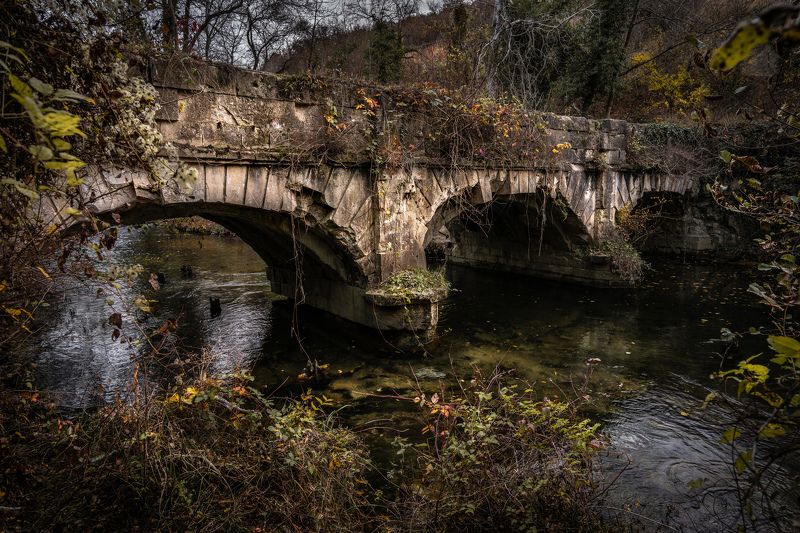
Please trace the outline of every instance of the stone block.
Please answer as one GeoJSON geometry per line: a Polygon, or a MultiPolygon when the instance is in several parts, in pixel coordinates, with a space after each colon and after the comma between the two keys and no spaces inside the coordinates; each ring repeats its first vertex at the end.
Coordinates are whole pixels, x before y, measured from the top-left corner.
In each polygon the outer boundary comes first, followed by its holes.
{"type": "Polygon", "coordinates": [[[625,154],[623,151],[616,149],[605,151],[601,153],[604,159],[606,164],[611,165],[622,165],[625,161],[625,154]]]}
{"type": "Polygon", "coordinates": [[[260,208],[264,206],[264,198],[266,191],[270,171],[270,167],[264,166],[249,166],[247,169],[247,188],[245,198],[245,204],[251,207],[260,208]]]}
{"type": "Polygon", "coordinates": [[[163,88],[158,89],[159,96],[158,100],[160,106],[155,117],[157,121],[165,121],[174,122],[179,120],[179,93],[175,89],[163,88]]]}
{"type": "Polygon", "coordinates": [[[264,202],[264,209],[272,211],[281,211],[283,191],[288,182],[287,177],[289,169],[285,167],[273,167],[270,171],[264,202]]]}
{"type": "Polygon", "coordinates": [[[205,201],[211,203],[223,203],[225,200],[225,181],[226,167],[223,165],[207,165],[205,175],[205,201]]]}
{"type": "Polygon", "coordinates": [[[607,118],[600,121],[600,129],[605,132],[612,133],[626,133],[628,124],[626,121],[607,118]]]}
{"type": "Polygon", "coordinates": [[[244,205],[244,197],[247,187],[247,167],[240,165],[227,165],[228,173],[225,179],[225,203],[229,204],[244,205]]]}

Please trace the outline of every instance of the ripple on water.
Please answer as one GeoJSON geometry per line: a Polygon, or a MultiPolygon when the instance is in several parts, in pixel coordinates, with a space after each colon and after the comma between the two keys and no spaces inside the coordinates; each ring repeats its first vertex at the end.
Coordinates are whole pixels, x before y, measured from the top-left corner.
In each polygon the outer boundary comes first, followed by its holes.
{"type": "MultiPolygon", "coordinates": [[[[606,421],[603,431],[611,443],[610,453],[601,458],[601,465],[606,467],[607,480],[624,468],[610,496],[613,505],[620,507],[631,501],[643,502],[644,506],[638,512],[653,519],[671,521],[672,525],[695,531],[724,531],[734,528],[737,516],[731,511],[738,508],[736,496],[727,480],[732,476],[730,449],[718,441],[726,426],[725,421],[733,419],[734,414],[714,403],[705,410],[700,409],[703,388],[688,392],[685,381],[673,379],[618,402],[606,421]]],[[[788,472],[775,469],[773,474],[785,505],[792,505],[793,493],[788,472]]]]}

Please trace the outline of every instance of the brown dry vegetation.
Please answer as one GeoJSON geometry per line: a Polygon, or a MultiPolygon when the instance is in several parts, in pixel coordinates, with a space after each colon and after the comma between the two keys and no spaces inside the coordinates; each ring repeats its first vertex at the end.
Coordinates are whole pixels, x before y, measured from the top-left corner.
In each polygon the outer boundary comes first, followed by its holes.
{"type": "MultiPolygon", "coordinates": [[[[775,112],[786,91],[797,83],[797,69],[791,69],[791,58],[787,51],[775,46],[764,47],[744,66],[723,76],[711,73],[705,66],[709,53],[726,38],[739,22],[771,4],[768,0],[697,0],[690,2],[644,0],[640,2],[639,10],[625,54],[611,116],[627,120],[688,123],[699,120],[696,113],[702,109],[713,122],[742,122],[775,112]],[[743,93],[733,94],[739,87],[748,87],[743,93]]],[[[397,82],[402,85],[423,83],[452,89],[470,87],[479,92],[486,79],[477,58],[490,38],[493,2],[482,0],[467,5],[463,37],[459,37],[455,18],[457,2],[437,12],[407,18],[398,24],[403,46],[402,75],[397,82]]],[[[376,34],[373,30],[362,27],[349,31],[337,31],[314,44],[312,70],[319,74],[360,79],[375,79],[369,59],[369,47],[376,34]]],[[[307,72],[311,53],[308,41],[298,40],[287,53],[275,54],[264,67],[268,70],[289,73],[307,72]]],[[[546,110],[569,114],[578,114],[572,102],[553,94],[546,103],[546,110]]],[[[590,110],[590,116],[603,115],[605,102],[597,102],[590,110]]]]}

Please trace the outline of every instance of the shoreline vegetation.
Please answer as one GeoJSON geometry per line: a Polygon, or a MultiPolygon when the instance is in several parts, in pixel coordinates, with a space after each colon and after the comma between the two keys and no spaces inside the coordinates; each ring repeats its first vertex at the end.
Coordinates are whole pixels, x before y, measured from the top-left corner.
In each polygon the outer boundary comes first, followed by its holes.
{"type": "Polygon", "coordinates": [[[208,235],[229,237],[233,237],[234,234],[222,226],[212,221],[196,216],[192,216],[159,221],[154,223],[157,225],[179,233],[202,235],[208,235]]]}
{"type": "MultiPolygon", "coordinates": [[[[149,390],[135,381],[126,397],[68,417],[33,386],[24,392],[0,395],[3,411],[1,447],[2,522],[7,531],[82,527],[91,530],[316,531],[476,531],[498,527],[503,530],[612,531],[613,520],[602,517],[598,487],[593,482],[592,455],[605,446],[597,426],[578,416],[582,398],[565,402],[536,398],[535,391],[515,383],[509,372],[476,373],[462,389],[417,392],[397,400],[417,405],[418,436],[385,443],[394,459],[386,470],[376,465],[362,435],[341,425],[330,399],[309,389],[294,398],[272,399],[251,385],[253,377],[244,372],[222,377],[210,377],[203,362],[181,366],[166,389],[149,390]]],[[[588,361],[587,379],[597,362],[588,361]]]]}

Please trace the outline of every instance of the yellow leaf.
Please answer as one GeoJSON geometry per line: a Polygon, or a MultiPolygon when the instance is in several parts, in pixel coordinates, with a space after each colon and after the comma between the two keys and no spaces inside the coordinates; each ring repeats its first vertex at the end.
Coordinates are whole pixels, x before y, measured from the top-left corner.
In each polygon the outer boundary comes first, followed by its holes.
{"type": "Polygon", "coordinates": [[[759,436],[766,438],[772,438],[782,436],[786,434],[786,430],[782,425],[775,423],[769,423],[759,432],[759,436]]]}
{"type": "Polygon", "coordinates": [[[31,199],[35,199],[39,197],[39,194],[35,190],[31,189],[19,181],[11,178],[4,178],[0,180],[0,184],[13,186],[19,193],[24,195],[31,199]]]}
{"type": "Polygon", "coordinates": [[[198,392],[196,388],[192,386],[189,386],[184,389],[183,399],[184,403],[191,403],[196,396],[197,396],[198,392]]]}
{"type": "Polygon", "coordinates": [[[134,297],[133,303],[136,308],[145,313],[150,313],[152,309],[150,305],[150,301],[145,298],[141,296],[134,297]]]}
{"type": "Polygon", "coordinates": [[[741,436],[741,432],[737,429],[733,428],[728,428],[723,434],[720,440],[721,443],[725,444],[729,444],[733,442],[737,438],[741,436]]]}
{"type": "Polygon", "coordinates": [[[66,184],[71,187],[77,187],[84,183],[84,180],[81,178],[76,176],[73,170],[69,169],[71,170],[67,170],[67,179],[66,184]]]}
{"type": "Polygon", "coordinates": [[[762,21],[758,18],[752,21],[741,24],[724,44],[714,51],[708,66],[713,70],[729,71],[741,62],[748,59],[756,48],[768,42],[772,32],[765,27],[762,21]]]}
{"type": "Polygon", "coordinates": [[[742,474],[746,469],[750,461],[752,455],[750,451],[746,451],[739,454],[735,462],[735,469],[738,474],[742,474]]]}
{"type": "Polygon", "coordinates": [[[773,350],[781,354],[791,357],[800,357],[800,342],[790,337],[780,336],[768,336],[768,342],[773,350]]]}
{"type": "Polygon", "coordinates": [[[752,374],[755,379],[760,383],[765,382],[769,375],[769,368],[763,365],[741,362],[739,364],[740,368],[752,374]]]}
{"type": "Polygon", "coordinates": [[[60,152],[71,150],[72,144],[62,139],[53,139],[53,145],[56,150],[60,152]]]}
{"type": "Polygon", "coordinates": [[[48,130],[51,136],[56,137],[66,137],[74,135],[78,135],[85,138],[87,136],[78,128],[80,121],[80,117],[65,111],[57,110],[46,112],[42,117],[43,127],[48,130]]]}
{"type": "Polygon", "coordinates": [[[19,95],[23,97],[27,97],[32,96],[33,92],[32,88],[26,83],[16,76],[12,74],[9,74],[8,77],[14,91],[19,95]]]}
{"type": "Polygon", "coordinates": [[[43,267],[39,266],[37,268],[45,278],[50,278],[50,275],[45,271],[43,267]]]}
{"type": "Polygon", "coordinates": [[[54,154],[50,148],[46,146],[42,145],[34,145],[29,147],[29,150],[32,156],[41,161],[47,161],[52,159],[54,154]]]}
{"type": "Polygon", "coordinates": [[[78,217],[83,215],[83,214],[80,210],[70,207],[66,207],[63,211],[64,214],[68,216],[78,217]]]}
{"type": "Polygon", "coordinates": [[[52,170],[74,171],[81,168],[85,166],[84,162],[77,160],[69,160],[65,161],[48,161],[44,164],[45,168],[52,170]]]}

